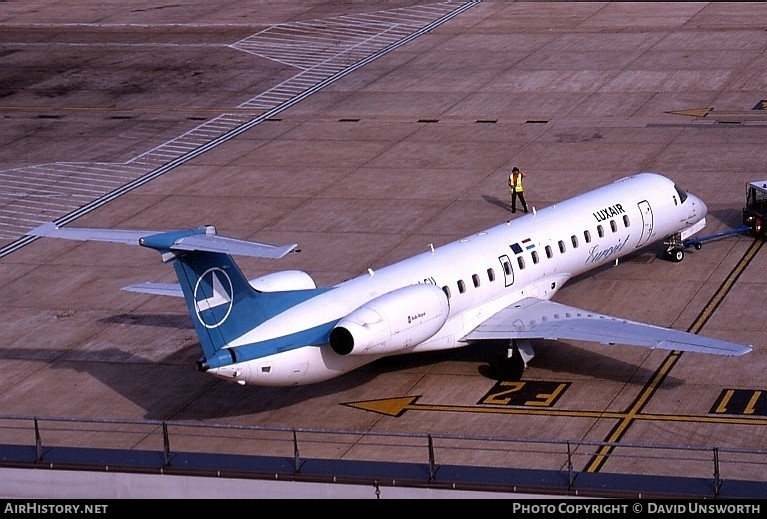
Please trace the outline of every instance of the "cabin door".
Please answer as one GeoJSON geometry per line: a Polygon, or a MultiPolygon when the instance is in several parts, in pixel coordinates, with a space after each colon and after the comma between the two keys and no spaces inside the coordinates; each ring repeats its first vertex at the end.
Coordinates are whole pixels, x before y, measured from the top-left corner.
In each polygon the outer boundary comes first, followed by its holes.
{"type": "Polygon", "coordinates": [[[642,233],[636,246],[638,248],[645,245],[651,237],[653,229],[653,213],[648,201],[647,200],[638,203],[638,207],[642,218],[642,233]]]}

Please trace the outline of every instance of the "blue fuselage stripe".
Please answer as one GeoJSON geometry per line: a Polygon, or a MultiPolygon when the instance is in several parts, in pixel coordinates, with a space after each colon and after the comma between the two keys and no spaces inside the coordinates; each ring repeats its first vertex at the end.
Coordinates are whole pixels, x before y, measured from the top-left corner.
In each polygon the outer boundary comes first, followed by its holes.
{"type": "MultiPolygon", "coordinates": [[[[330,322],[295,333],[259,342],[239,346],[233,349],[237,362],[244,362],[258,359],[304,347],[311,346],[317,347],[328,344],[328,339],[330,332],[339,320],[330,322]]],[[[215,356],[207,359],[207,364],[212,368],[221,367],[232,363],[232,357],[228,348],[217,352],[215,356]]]]}

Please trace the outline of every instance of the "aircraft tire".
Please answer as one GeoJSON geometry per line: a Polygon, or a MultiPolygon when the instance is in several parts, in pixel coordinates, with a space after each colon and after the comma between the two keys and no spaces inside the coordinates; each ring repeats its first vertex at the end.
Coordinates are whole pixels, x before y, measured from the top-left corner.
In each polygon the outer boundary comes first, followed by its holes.
{"type": "Polygon", "coordinates": [[[681,262],[684,257],[684,250],[680,248],[671,248],[673,249],[666,250],[664,254],[665,258],[670,261],[675,262],[681,262]]]}
{"type": "Polygon", "coordinates": [[[518,350],[515,350],[511,357],[507,358],[503,370],[503,379],[507,381],[520,381],[525,369],[525,362],[518,350]]]}

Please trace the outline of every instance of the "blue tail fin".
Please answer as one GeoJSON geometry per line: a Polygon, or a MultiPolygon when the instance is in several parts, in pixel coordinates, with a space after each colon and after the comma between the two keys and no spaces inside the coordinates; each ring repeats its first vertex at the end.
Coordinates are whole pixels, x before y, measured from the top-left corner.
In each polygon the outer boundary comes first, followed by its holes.
{"type": "Polygon", "coordinates": [[[293,249],[295,245],[278,248],[258,243],[241,241],[217,236],[213,227],[160,233],[143,237],[139,244],[160,251],[165,261],[172,261],[206,359],[210,358],[232,341],[287,308],[313,295],[306,290],[280,294],[262,293],[253,288],[234,261],[228,251],[260,257],[281,257],[293,249]]]}
{"type": "Polygon", "coordinates": [[[263,315],[257,302],[258,292],[253,289],[230,256],[222,253],[198,252],[187,252],[176,258],[173,265],[183,291],[189,312],[193,322],[206,358],[210,358],[219,350],[231,341],[265,320],[267,316],[263,315]],[[242,319],[243,314],[248,316],[247,320],[242,319]]]}

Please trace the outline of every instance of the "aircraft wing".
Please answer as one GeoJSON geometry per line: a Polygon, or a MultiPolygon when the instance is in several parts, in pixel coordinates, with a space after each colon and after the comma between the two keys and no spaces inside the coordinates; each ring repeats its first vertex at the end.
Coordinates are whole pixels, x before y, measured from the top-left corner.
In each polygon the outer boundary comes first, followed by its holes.
{"type": "Polygon", "coordinates": [[[61,228],[50,222],[27,233],[34,236],[63,238],[73,240],[110,242],[134,245],[142,245],[141,240],[154,236],[167,235],[174,239],[169,248],[173,250],[186,251],[205,251],[272,259],[279,259],[296,249],[297,244],[278,246],[263,243],[240,240],[217,235],[214,227],[208,226],[192,230],[175,231],[125,230],[81,228],[61,228]]]}
{"type": "Polygon", "coordinates": [[[590,341],[605,344],[622,344],[683,351],[689,351],[732,356],[739,356],[751,351],[751,347],[727,341],[596,313],[550,301],[533,298],[526,298],[499,312],[464,337],[467,340],[498,339],[564,339],[590,341]]]}

